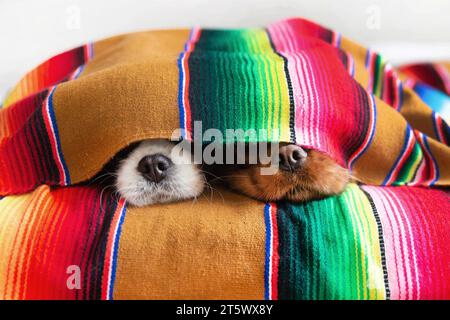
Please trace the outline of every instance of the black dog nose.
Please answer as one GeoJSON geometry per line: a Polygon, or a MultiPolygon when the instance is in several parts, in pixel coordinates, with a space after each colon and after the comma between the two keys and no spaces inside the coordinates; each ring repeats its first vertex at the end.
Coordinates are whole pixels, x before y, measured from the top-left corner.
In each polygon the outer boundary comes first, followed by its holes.
{"type": "Polygon", "coordinates": [[[155,155],[144,156],[139,162],[137,170],[149,181],[158,183],[166,177],[167,171],[172,165],[172,161],[164,155],[160,154],[153,154],[155,155]]]}
{"type": "Polygon", "coordinates": [[[280,147],[279,154],[279,165],[280,169],[287,171],[292,171],[300,167],[306,161],[307,155],[306,151],[300,147],[296,145],[292,144],[288,144],[280,147]]]}

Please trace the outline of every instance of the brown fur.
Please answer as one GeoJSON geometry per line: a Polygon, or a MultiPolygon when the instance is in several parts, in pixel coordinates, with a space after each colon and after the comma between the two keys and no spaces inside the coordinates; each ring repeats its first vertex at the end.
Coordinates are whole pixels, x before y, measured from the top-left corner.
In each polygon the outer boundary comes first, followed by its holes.
{"type": "Polygon", "coordinates": [[[288,171],[278,170],[274,175],[261,175],[262,164],[251,165],[225,165],[217,166],[215,173],[233,189],[253,198],[266,201],[273,201],[285,199],[296,202],[301,202],[338,194],[344,190],[350,179],[349,171],[339,165],[332,159],[328,156],[320,152],[313,150],[307,150],[308,155],[305,164],[293,172],[288,171]]]}

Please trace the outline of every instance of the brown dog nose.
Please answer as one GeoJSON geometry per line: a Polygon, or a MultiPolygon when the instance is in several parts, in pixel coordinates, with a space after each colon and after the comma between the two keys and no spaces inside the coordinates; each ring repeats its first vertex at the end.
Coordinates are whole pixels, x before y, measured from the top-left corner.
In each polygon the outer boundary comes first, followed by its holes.
{"type": "Polygon", "coordinates": [[[292,171],[300,167],[306,161],[307,155],[306,151],[300,147],[296,145],[292,144],[288,144],[280,147],[279,154],[279,165],[280,169],[287,171],[292,171]]]}
{"type": "Polygon", "coordinates": [[[171,160],[165,156],[161,154],[156,154],[152,155],[146,156],[139,161],[137,170],[149,181],[158,183],[166,177],[167,171],[173,164],[171,160]]]}

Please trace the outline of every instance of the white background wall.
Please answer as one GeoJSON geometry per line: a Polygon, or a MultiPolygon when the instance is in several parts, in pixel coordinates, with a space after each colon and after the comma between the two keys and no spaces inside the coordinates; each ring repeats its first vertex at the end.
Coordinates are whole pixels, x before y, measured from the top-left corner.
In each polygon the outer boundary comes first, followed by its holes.
{"type": "Polygon", "coordinates": [[[153,28],[165,28],[188,27],[195,25],[210,27],[225,27],[229,28],[262,26],[287,17],[300,16],[308,18],[339,31],[347,36],[379,51],[394,63],[431,59],[450,59],[450,1],[446,0],[251,0],[0,0],[0,98],[13,83],[19,79],[22,74],[45,59],[59,52],[92,40],[99,39],[115,34],[153,28]]]}

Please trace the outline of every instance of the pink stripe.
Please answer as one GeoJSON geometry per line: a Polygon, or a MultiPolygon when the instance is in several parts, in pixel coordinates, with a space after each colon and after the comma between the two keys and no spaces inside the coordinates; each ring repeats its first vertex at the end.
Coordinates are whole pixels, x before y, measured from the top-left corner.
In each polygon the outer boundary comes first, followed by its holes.
{"type": "Polygon", "coordinates": [[[442,119],[439,115],[439,114],[435,112],[434,114],[434,118],[435,118],[437,132],[439,141],[446,143],[443,130],[442,127],[442,119]]]}
{"type": "Polygon", "coordinates": [[[422,181],[424,181],[426,178],[426,171],[427,167],[425,159],[424,155],[420,163],[415,176],[413,180],[405,185],[409,186],[413,186],[420,185],[422,181]]]}
{"type": "MultiPolygon", "coordinates": [[[[310,96],[307,90],[307,86],[306,81],[303,75],[304,73],[303,67],[295,53],[294,45],[291,41],[292,37],[285,39],[288,46],[289,52],[283,52],[288,60],[288,66],[291,77],[291,82],[295,92],[294,99],[296,108],[295,119],[295,124],[296,136],[300,144],[307,146],[313,146],[314,144],[311,138],[312,136],[311,132],[312,124],[310,114],[307,109],[310,104],[310,96]],[[305,125],[301,123],[303,121],[309,124],[305,125]],[[297,129],[301,127],[301,131],[297,129]]],[[[282,36],[289,36],[287,28],[283,28],[286,29],[282,36]]]]}
{"type": "Polygon", "coordinates": [[[392,221],[387,213],[391,209],[387,206],[389,202],[379,188],[364,186],[363,189],[370,193],[378,212],[383,229],[385,248],[385,252],[389,286],[391,290],[391,299],[397,300],[401,298],[404,286],[404,279],[399,272],[402,266],[400,261],[397,258],[400,252],[400,246],[397,237],[395,237],[397,228],[395,221],[392,221]]]}
{"type": "MultiPolygon", "coordinates": [[[[300,83],[295,75],[299,75],[300,73],[295,62],[289,52],[293,51],[291,42],[285,37],[285,33],[280,29],[281,25],[276,24],[269,28],[269,30],[272,34],[272,37],[276,50],[284,56],[288,61],[288,71],[291,76],[291,82],[293,89],[296,93],[294,97],[295,111],[295,119],[307,119],[307,115],[305,115],[305,111],[303,107],[306,103],[304,93],[304,89],[300,85],[300,83]]],[[[305,126],[301,126],[295,125],[295,131],[297,139],[297,143],[307,146],[311,145],[308,139],[309,135],[305,132],[304,133],[305,126]]]]}
{"type": "Polygon", "coordinates": [[[417,251],[415,247],[414,235],[411,223],[408,217],[411,213],[410,208],[405,207],[408,203],[405,201],[400,201],[399,196],[398,198],[399,193],[394,193],[391,188],[386,188],[385,191],[386,193],[390,194],[391,199],[395,200],[399,220],[401,220],[403,225],[407,230],[407,232],[402,232],[401,234],[406,244],[405,247],[405,254],[408,266],[407,271],[409,280],[408,281],[408,285],[411,286],[409,293],[408,299],[420,299],[420,295],[419,272],[417,261],[417,251]]]}
{"type": "Polygon", "coordinates": [[[436,179],[437,173],[436,165],[432,156],[425,145],[423,133],[419,132],[421,131],[414,130],[414,134],[417,136],[417,140],[421,146],[422,152],[423,150],[425,166],[428,170],[424,170],[424,173],[430,173],[425,177],[423,177],[421,181],[423,185],[431,185],[432,181],[436,179]]]}
{"type": "Polygon", "coordinates": [[[365,186],[362,188],[371,194],[378,212],[382,225],[384,237],[386,258],[388,270],[388,277],[391,294],[392,299],[421,299],[421,289],[420,282],[421,269],[418,261],[420,254],[415,245],[419,239],[415,239],[414,235],[417,233],[413,227],[417,223],[410,218],[415,216],[411,210],[411,206],[407,205],[409,200],[401,198],[400,188],[395,189],[387,187],[382,188],[376,187],[365,186]]]}
{"type": "Polygon", "coordinates": [[[449,94],[450,92],[450,77],[449,73],[447,69],[441,65],[437,64],[433,64],[434,68],[441,78],[444,84],[445,89],[447,94],[449,94]]]}
{"type": "Polygon", "coordinates": [[[383,100],[391,106],[394,106],[393,101],[393,92],[392,88],[393,82],[393,70],[390,64],[386,64],[385,69],[384,67],[383,87],[382,94],[383,100]]]}
{"type": "Polygon", "coordinates": [[[276,215],[277,209],[276,203],[271,203],[270,208],[270,216],[272,229],[271,232],[271,237],[272,241],[271,248],[271,271],[270,269],[271,276],[271,280],[270,286],[271,284],[271,289],[270,293],[271,295],[270,300],[278,300],[278,271],[279,261],[278,246],[279,242],[278,237],[278,228],[276,215]]]}
{"type": "Polygon", "coordinates": [[[408,141],[407,149],[404,152],[401,158],[397,164],[395,169],[393,171],[390,178],[386,183],[386,185],[389,185],[393,183],[396,179],[399,173],[403,167],[404,163],[409,156],[415,144],[414,134],[410,134],[408,141]]]}
{"type": "Polygon", "coordinates": [[[347,57],[347,61],[348,67],[347,65],[347,70],[350,76],[354,77],[355,65],[353,56],[348,52],[346,52],[347,57]]]}
{"type": "Polygon", "coordinates": [[[396,80],[396,81],[395,102],[396,110],[399,110],[401,106],[402,99],[399,97],[401,97],[403,93],[401,85],[401,81],[398,77],[396,80]]]}
{"type": "Polygon", "coordinates": [[[368,94],[369,107],[370,113],[370,120],[369,129],[368,133],[367,133],[364,141],[362,144],[354,154],[350,157],[349,162],[349,167],[351,168],[353,164],[354,161],[365,151],[368,146],[370,142],[370,140],[373,136],[375,129],[376,124],[375,121],[375,110],[376,106],[374,101],[374,97],[368,94]]]}
{"type": "Polygon", "coordinates": [[[320,116],[322,111],[318,85],[312,69],[313,62],[311,57],[307,56],[298,50],[300,45],[297,40],[296,34],[288,24],[282,24],[271,27],[270,29],[276,50],[288,59],[288,69],[291,76],[291,82],[294,90],[297,94],[294,97],[294,102],[296,106],[296,112],[295,116],[297,143],[309,147],[313,146],[318,149],[324,149],[324,144],[319,132],[320,122],[320,116]]]}

